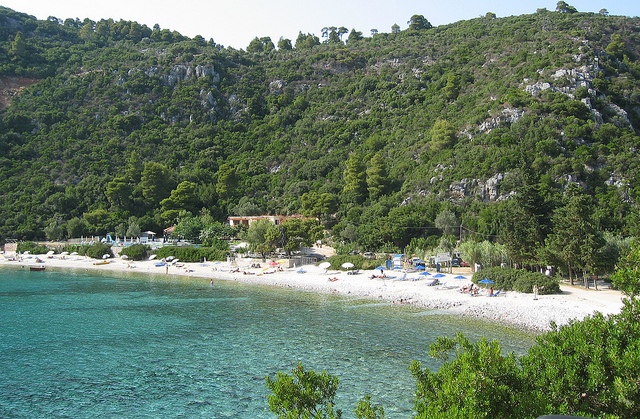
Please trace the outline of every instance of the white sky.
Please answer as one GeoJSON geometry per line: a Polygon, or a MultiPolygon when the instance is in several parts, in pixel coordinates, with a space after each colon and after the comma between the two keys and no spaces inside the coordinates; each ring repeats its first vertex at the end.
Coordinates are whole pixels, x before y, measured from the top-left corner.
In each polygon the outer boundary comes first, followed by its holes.
{"type": "MultiPolygon", "coordinates": [[[[411,0],[326,0],[320,1],[298,0],[192,0],[187,2],[163,0],[0,0],[0,5],[21,12],[43,19],[53,16],[63,20],[69,18],[89,18],[95,21],[106,19],[137,21],[150,27],[157,23],[163,29],[175,30],[188,37],[200,35],[207,40],[212,38],[216,43],[244,50],[253,38],[269,36],[276,45],[281,36],[290,39],[294,45],[299,32],[314,34],[320,38],[322,27],[341,26],[359,31],[365,36],[370,36],[371,29],[376,29],[381,33],[391,32],[391,25],[398,24],[402,30],[407,28],[407,22],[413,14],[423,15],[432,25],[436,26],[483,16],[488,12],[493,12],[499,17],[535,13],[538,8],[545,8],[551,11],[556,10],[557,0],[511,0],[505,1],[469,0],[427,1],[411,0]]],[[[580,12],[597,12],[604,8],[612,15],[638,16],[640,12],[640,2],[636,0],[564,0],[580,12]]]]}

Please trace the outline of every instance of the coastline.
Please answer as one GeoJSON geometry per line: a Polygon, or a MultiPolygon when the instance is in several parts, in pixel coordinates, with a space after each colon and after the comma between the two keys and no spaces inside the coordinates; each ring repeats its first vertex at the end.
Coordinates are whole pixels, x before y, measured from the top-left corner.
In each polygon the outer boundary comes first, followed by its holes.
{"type": "Polygon", "coordinates": [[[541,295],[535,301],[532,294],[525,294],[512,291],[501,293],[496,297],[489,297],[483,292],[476,296],[458,292],[459,288],[470,283],[471,270],[444,275],[440,280],[444,285],[429,286],[432,276],[425,277],[410,273],[402,280],[403,272],[388,272],[385,279],[371,278],[372,274],[379,275],[380,271],[363,271],[355,275],[349,275],[343,271],[325,270],[313,265],[302,266],[304,273],[298,273],[298,269],[252,268],[256,260],[240,259],[233,266],[225,262],[187,263],[168,266],[155,266],[157,261],[128,261],[116,258],[105,264],[93,264],[99,260],[78,256],[68,256],[64,258],[58,255],[48,259],[46,255],[38,255],[44,263],[36,263],[35,256],[21,261],[12,261],[0,256],[0,266],[28,269],[32,266],[42,266],[46,268],[119,272],[133,272],[143,274],[182,276],[196,279],[201,278],[206,285],[219,280],[240,282],[298,289],[313,292],[335,294],[401,304],[407,304],[422,308],[443,310],[451,314],[482,319],[540,332],[549,330],[552,321],[559,325],[564,325],[575,319],[579,320],[596,312],[607,314],[619,313],[622,306],[623,293],[609,289],[591,289],[561,285],[562,294],[541,295]],[[460,273],[467,279],[455,279],[460,273]]]}

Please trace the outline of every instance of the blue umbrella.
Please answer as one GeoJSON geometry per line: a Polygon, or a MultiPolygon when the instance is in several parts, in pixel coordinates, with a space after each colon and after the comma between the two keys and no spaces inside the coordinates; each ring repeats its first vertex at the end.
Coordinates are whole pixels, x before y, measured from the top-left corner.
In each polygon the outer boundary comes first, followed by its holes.
{"type": "Polygon", "coordinates": [[[376,268],[374,269],[376,270],[380,270],[382,271],[387,268],[381,265],[376,268]]]}
{"type": "Polygon", "coordinates": [[[420,273],[417,275],[422,276],[426,276],[430,275],[430,273],[426,271],[420,273]]]}
{"type": "Polygon", "coordinates": [[[454,279],[461,279],[465,280],[467,279],[466,277],[462,275],[457,275],[459,276],[455,276],[454,279]]]}
{"type": "Polygon", "coordinates": [[[479,283],[488,284],[494,284],[494,281],[491,280],[487,278],[485,278],[481,280],[480,279],[479,283]]]}
{"type": "Polygon", "coordinates": [[[439,273],[435,275],[434,274],[434,278],[440,278],[445,277],[445,274],[439,273]]]}

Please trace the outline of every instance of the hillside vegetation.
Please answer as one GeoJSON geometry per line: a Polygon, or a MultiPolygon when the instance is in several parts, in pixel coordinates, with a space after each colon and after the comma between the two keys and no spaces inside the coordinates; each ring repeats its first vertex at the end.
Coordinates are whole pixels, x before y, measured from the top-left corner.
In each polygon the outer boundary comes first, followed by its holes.
{"type": "Polygon", "coordinates": [[[335,242],[357,250],[411,250],[441,244],[443,236],[504,244],[511,260],[520,263],[553,263],[595,270],[593,256],[614,239],[639,236],[640,148],[640,18],[576,12],[573,8],[502,18],[490,13],[480,18],[432,28],[423,16],[410,17],[409,28],[365,37],[354,29],[343,41],[341,28],[326,28],[326,37],[300,33],[296,40],[279,40],[277,49],[269,38],[256,38],[245,50],[228,49],[199,37],[191,39],[172,31],[125,21],[42,20],[0,7],[0,75],[4,82],[27,80],[0,112],[0,240],[54,238],[89,234],[124,233],[131,224],[156,232],[190,217],[206,216],[221,222],[229,215],[300,214],[319,218],[335,242]]]}

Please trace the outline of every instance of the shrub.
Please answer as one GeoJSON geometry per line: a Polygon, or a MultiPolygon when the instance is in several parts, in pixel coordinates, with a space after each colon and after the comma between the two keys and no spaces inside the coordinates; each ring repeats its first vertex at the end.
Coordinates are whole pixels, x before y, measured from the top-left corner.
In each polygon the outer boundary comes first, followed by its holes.
{"type": "Polygon", "coordinates": [[[472,281],[477,284],[484,278],[488,278],[494,281],[493,287],[496,289],[509,290],[526,293],[532,293],[534,284],[538,284],[539,294],[549,294],[560,293],[559,283],[557,279],[538,272],[532,272],[520,269],[494,267],[480,270],[474,274],[472,281]]]}
{"type": "Polygon", "coordinates": [[[43,245],[42,245],[29,241],[23,242],[18,243],[17,250],[18,253],[22,253],[26,251],[30,252],[32,254],[46,254],[50,249],[43,245]]]}
{"type": "Polygon", "coordinates": [[[371,270],[382,263],[378,260],[378,261],[366,258],[361,255],[335,255],[328,258],[327,257],[327,261],[331,263],[331,269],[345,269],[341,267],[343,264],[348,262],[353,263],[354,266],[353,269],[371,270]]]}
{"type": "Polygon", "coordinates": [[[134,244],[123,248],[119,255],[126,255],[129,259],[138,261],[146,259],[150,248],[148,245],[140,244],[134,244]]]}
{"type": "Polygon", "coordinates": [[[176,246],[166,246],[156,250],[155,254],[161,259],[171,256],[184,262],[200,262],[206,259],[207,261],[216,260],[225,260],[228,252],[224,250],[211,247],[176,246]]]}
{"type": "MultiPolygon", "coordinates": [[[[76,251],[81,255],[85,255],[89,257],[99,259],[103,257],[103,255],[108,254],[110,258],[114,256],[110,244],[102,243],[95,243],[90,245],[81,245],[77,246],[76,251]]],[[[67,248],[71,249],[72,247],[67,248]]]]}

